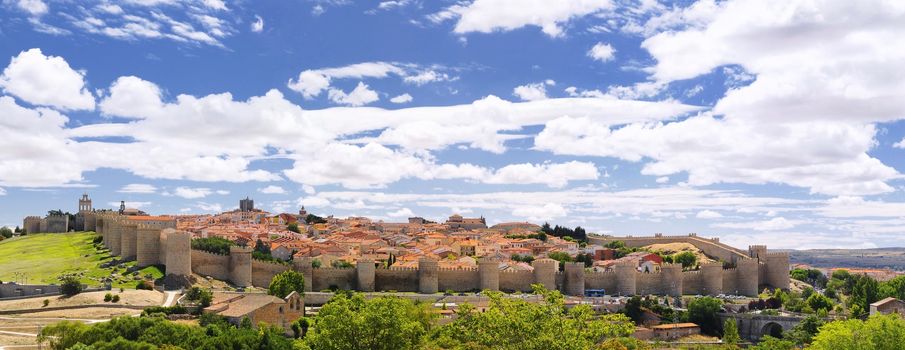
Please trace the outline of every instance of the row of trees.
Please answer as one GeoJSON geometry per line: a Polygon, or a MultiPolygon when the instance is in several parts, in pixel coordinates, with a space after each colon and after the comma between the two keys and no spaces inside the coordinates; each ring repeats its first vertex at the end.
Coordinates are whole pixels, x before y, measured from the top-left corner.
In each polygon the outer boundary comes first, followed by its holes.
{"type": "Polygon", "coordinates": [[[574,229],[572,229],[562,226],[557,225],[553,227],[550,226],[550,224],[545,222],[540,230],[547,235],[558,237],[562,238],[569,237],[576,241],[581,242],[588,242],[586,230],[579,226],[574,229]]]}
{"type": "Polygon", "coordinates": [[[370,350],[443,349],[556,350],[615,349],[638,348],[643,345],[630,337],[635,327],[628,318],[621,314],[597,315],[585,304],[566,310],[563,296],[557,291],[549,291],[537,286],[534,292],[543,300],[536,304],[520,299],[507,298],[498,292],[487,292],[490,299],[489,307],[483,312],[463,304],[455,321],[439,327],[430,304],[394,297],[364,298],[360,293],[339,293],[312,318],[295,321],[292,328],[300,339],[293,340],[282,336],[282,330],[261,324],[255,331],[246,320],[240,327],[230,326],[217,316],[203,315],[198,326],[175,324],[157,316],[116,318],[108,322],[89,325],[73,322],[63,322],[44,328],[38,339],[55,349],[78,349],[82,350],[179,348],[186,349],[253,349],[370,350]]]}

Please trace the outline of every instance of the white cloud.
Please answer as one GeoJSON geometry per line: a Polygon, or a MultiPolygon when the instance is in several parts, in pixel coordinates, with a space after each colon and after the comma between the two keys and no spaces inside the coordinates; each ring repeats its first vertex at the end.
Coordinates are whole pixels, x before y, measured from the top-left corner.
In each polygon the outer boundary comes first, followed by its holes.
{"type": "Polygon", "coordinates": [[[513,216],[526,218],[528,220],[536,222],[545,221],[551,221],[557,218],[566,216],[568,212],[562,205],[554,203],[548,203],[541,206],[528,206],[515,208],[512,212],[513,216]]]}
{"type": "Polygon", "coordinates": [[[659,184],[661,184],[668,183],[670,179],[669,178],[668,176],[664,176],[656,178],[655,182],[659,184]]]}
{"type": "Polygon", "coordinates": [[[92,110],[95,106],[95,99],[85,86],[84,73],[72,69],[63,57],[53,56],[45,56],[40,49],[35,48],[20,52],[18,56],[13,57],[0,78],[0,86],[6,92],[34,105],[50,106],[63,110],[92,110]]]}
{"type": "Polygon", "coordinates": [[[563,36],[563,26],[572,20],[602,11],[613,7],[610,0],[585,0],[563,1],[529,0],[476,0],[469,3],[460,3],[449,7],[438,13],[428,16],[433,21],[439,23],[450,19],[458,18],[453,32],[461,34],[472,32],[490,33],[496,31],[508,31],[527,26],[538,26],[546,35],[553,37],[563,36]]]}
{"type": "Polygon", "coordinates": [[[307,194],[311,195],[316,193],[316,189],[312,186],[308,185],[302,185],[302,190],[307,194]]]}
{"type": "Polygon", "coordinates": [[[1,187],[0,188],[0,196],[5,196],[7,193],[5,189],[1,187]]]}
{"type": "Polygon", "coordinates": [[[438,72],[436,67],[424,67],[414,64],[407,63],[387,62],[375,61],[377,62],[365,62],[353,64],[346,66],[308,70],[302,71],[296,79],[289,79],[287,87],[301,94],[304,98],[309,99],[316,97],[324,91],[333,92],[333,96],[341,96],[338,89],[330,87],[333,80],[345,79],[382,79],[391,76],[399,76],[405,83],[419,85],[433,82],[450,81],[456,80],[458,77],[451,77],[446,73],[438,72]]]}
{"type": "Polygon", "coordinates": [[[79,154],[72,149],[63,129],[69,119],[57,112],[48,108],[29,109],[18,105],[12,97],[0,95],[0,136],[0,148],[3,154],[0,158],[0,185],[11,186],[26,186],[30,187],[49,186],[74,183],[82,180],[82,169],[75,160],[80,159],[79,154]]]}
{"type": "Polygon", "coordinates": [[[408,75],[403,78],[403,82],[413,84],[420,86],[428,83],[435,82],[450,81],[458,79],[447,74],[438,72],[434,70],[429,69],[421,72],[417,72],[412,75],[408,75]]]}
{"type": "Polygon", "coordinates": [[[258,191],[265,194],[286,194],[287,192],[282,187],[273,185],[269,185],[269,186],[263,188],[259,188],[258,191]]]}
{"type": "Polygon", "coordinates": [[[218,213],[223,211],[223,207],[221,204],[217,203],[197,202],[195,206],[197,208],[204,212],[207,212],[218,213]]]}
{"type": "Polygon", "coordinates": [[[154,84],[134,76],[124,76],[119,78],[110,85],[109,94],[99,104],[101,111],[106,115],[113,115],[121,117],[136,118],[140,118],[162,108],[163,104],[161,100],[162,93],[158,86],[154,84]]]}
{"type": "Polygon", "coordinates": [[[546,92],[545,83],[532,83],[530,84],[522,85],[517,87],[513,89],[513,95],[524,101],[530,101],[543,100],[548,98],[546,92]]]}
{"type": "Polygon", "coordinates": [[[696,214],[696,218],[701,219],[710,219],[721,218],[724,216],[718,212],[711,210],[701,210],[703,211],[700,211],[696,214]]]}
{"type": "Polygon", "coordinates": [[[225,4],[222,0],[202,0],[205,6],[212,9],[224,11],[228,9],[227,8],[225,4]]]}
{"type": "Polygon", "coordinates": [[[561,188],[568,184],[569,181],[592,180],[597,180],[599,177],[599,172],[593,163],[585,162],[571,161],[571,162],[552,164],[528,164],[530,163],[508,165],[499,169],[490,176],[480,176],[477,180],[491,184],[533,184],[537,183],[544,184],[553,188],[561,188]]]}
{"type": "Polygon", "coordinates": [[[156,187],[150,184],[129,184],[124,186],[116,192],[123,193],[133,193],[148,194],[155,193],[157,189],[156,187]]]}
{"type": "Polygon", "coordinates": [[[390,102],[398,104],[408,103],[412,101],[413,97],[409,94],[405,93],[394,97],[390,99],[390,102]]]}
{"type": "Polygon", "coordinates": [[[689,175],[688,183],[695,186],[727,182],[756,184],[779,183],[808,188],[815,193],[832,194],[874,194],[892,191],[891,187],[884,182],[898,177],[896,170],[867,155],[866,151],[873,147],[876,130],[872,125],[854,125],[836,122],[767,124],[736,120],[718,119],[706,113],[681,121],[669,123],[635,123],[614,130],[588,119],[564,117],[547,123],[545,128],[535,139],[535,148],[561,154],[607,156],[635,162],[652,159],[642,167],[642,174],[664,176],[685,172],[689,175]],[[646,140],[643,144],[636,140],[646,140]]]}
{"type": "Polygon", "coordinates": [[[255,16],[255,20],[251,25],[251,30],[252,32],[259,33],[263,31],[264,27],[264,23],[263,18],[257,15],[255,16]]]}
{"type": "Polygon", "coordinates": [[[411,217],[415,216],[414,212],[408,208],[401,208],[401,209],[391,212],[387,212],[387,216],[395,218],[404,218],[411,217]]]}
{"type": "Polygon", "coordinates": [[[328,92],[329,99],[335,103],[350,106],[356,106],[354,107],[365,105],[379,100],[379,96],[376,91],[370,89],[368,85],[360,81],[357,86],[347,94],[341,90],[331,88],[328,92]]]}
{"type": "Polygon", "coordinates": [[[24,11],[28,13],[33,16],[40,16],[48,12],[48,7],[46,3],[41,0],[17,0],[16,4],[19,9],[24,11]]]}
{"type": "Polygon", "coordinates": [[[188,199],[194,199],[203,198],[213,193],[212,189],[206,188],[193,188],[181,186],[175,189],[172,194],[176,196],[188,199]]]}
{"type": "MultiPolygon", "coordinates": [[[[126,208],[142,209],[143,208],[147,207],[152,204],[152,202],[144,201],[125,201],[124,205],[125,203],[126,208]]],[[[120,202],[109,202],[107,203],[110,207],[115,208],[119,208],[121,204],[120,202]]]]}
{"type": "Polygon", "coordinates": [[[742,222],[734,223],[720,223],[710,225],[713,227],[731,229],[750,229],[758,231],[772,231],[787,230],[796,227],[803,222],[799,220],[789,220],[782,217],[776,217],[769,220],[763,221],[742,222]]]}
{"type": "Polygon", "coordinates": [[[588,57],[601,62],[606,62],[610,61],[614,59],[616,50],[608,43],[598,42],[587,53],[588,57]]]}

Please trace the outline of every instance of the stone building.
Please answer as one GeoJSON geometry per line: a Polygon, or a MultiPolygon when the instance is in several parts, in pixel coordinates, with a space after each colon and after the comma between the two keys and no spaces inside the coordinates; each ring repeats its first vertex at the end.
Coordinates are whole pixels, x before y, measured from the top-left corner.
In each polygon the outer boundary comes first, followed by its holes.
{"type": "Polygon", "coordinates": [[[483,216],[479,218],[463,218],[461,215],[455,214],[448,218],[448,220],[444,223],[449,226],[450,229],[455,230],[461,229],[468,230],[483,229],[487,228],[485,219],[483,216]]]}
{"type": "Polygon", "coordinates": [[[905,301],[900,300],[892,297],[889,297],[870,304],[870,315],[881,314],[898,314],[903,317],[905,317],[905,301]]]}
{"type": "Polygon", "coordinates": [[[254,201],[247,197],[245,199],[241,199],[240,202],[239,208],[241,212],[249,212],[254,211],[254,201]]]}
{"type": "Polygon", "coordinates": [[[240,325],[244,319],[248,318],[255,327],[259,322],[263,322],[282,327],[287,334],[291,332],[291,323],[304,315],[304,301],[298,293],[293,292],[284,298],[265,294],[245,293],[215,293],[213,303],[202,311],[206,313],[213,313],[225,317],[231,324],[240,325]]]}

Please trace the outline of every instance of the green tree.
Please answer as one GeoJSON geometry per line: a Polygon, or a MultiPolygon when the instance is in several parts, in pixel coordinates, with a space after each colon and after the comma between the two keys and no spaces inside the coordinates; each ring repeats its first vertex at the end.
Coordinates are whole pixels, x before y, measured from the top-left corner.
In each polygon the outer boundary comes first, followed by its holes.
{"type": "Polygon", "coordinates": [[[853,319],[842,321],[833,321],[820,328],[820,332],[815,336],[811,345],[808,349],[819,350],[859,350],[863,349],[886,350],[901,349],[901,345],[905,343],[905,321],[897,315],[875,315],[864,321],[853,319]]]}
{"type": "Polygon", "coordinates": [[[482,312],[478,312],[473,308],[464,304],[457,313],[458,317],[455,321],[438,329],[431,337],[437,347],[445,349],[552,350],[590,349],[605,339],[624,338],[633,333],[635,325],[623,314],[607,314],[597,316],[588,305],[579,305],[567,310],[564,306],[564,298],[560,292],[544,290],[541,286],[534,286],[536,294],[543,298],[541,302],[533,303],[522,299],[506,298],[499,292],[485,292],[490,300],[489,307],[482,312]]]}
{"type": "Polygon", "coordinates": [[[271,254],[271,250],[269,244],[265,244],[259,237],[256,242],[255,244],[254,251],[268,256],[271,254]]]}
{"type": "Polygon", "coordinates": [[[702,332],[711,335],[715,336],[719,334],[719,319],[717,313],[722,309],[722,301],[719,299],[711,297],[694,298],[688,305],[688,313],[689,321],[698,324],[701,328],[702,332]]]}
{"type": "Polygon", "coordinates": [[[812,310],[816,311],[823,310],[827,311],[832,310],[834,305],[831,299],[818,293],[812,293],[807,299],[807,303],[812,310]]]}
{"type": "Polygon", "coordinates": [[[76,277],[72,275],[68,275],[61,278],[61,282],[60,291],[64,296],[70,297],[78,294],[82,292],[83,288],[80,280],[76,277]]]}
{"type": "Polygon", "coordinates": [[[768,335],[768,336],[763,337],[759,343],[746,349],[753,350],[792,350],[795,348],[795,344],[791,341],[783,339],[779,339],[772,337],[768,335]]]}
{"type": "Polygon", "coordinates": [[[869,310],[869,304],[870,304],[879,300],[879,285],[877,281],[870,277],[861,275],[853,277],[856,280],[852,289],[851,296],[851,304],[859,306],[861,310],[869,310]]]}
{"type": "Polygon", "coordinates": [[[813,338],[818,332],[820,327],[825,324],[824,320],[812,315],[805,318],[790,330],[784,334],[784,338],[799,346],[804,346],[810,344],[813,338]]]}
{"type": "Polygon", "coordinates": [[[213,296],[211,291],[196,286],[192,286],[186,293],[186,298],[190,301],[196,302],[203,308],[211,305],[213,296]]]}
{"type": "Polygon", "coordinates": [[[283,298],[284,298],[294,291],[302,295],[304,294],[305,284],[304,275],[293,270],[286,270],[273,277],[268,288],[268,294],[283,298]]]}
{"type": "Polygon", "coordinates": [[[697,258],[695,254],[689,251],[685,251],[674,255],[673,257],[673,261],[682,265],[685,269],[691,268],[695,266],[697,262],[697,258]]]}
{"type": "Polygon", "coordinates": [[[193,239],[191,243],[191,249],[200,250],[223,255],[229,254],[229,248],[235,245],[235,243],[224,238],[218,237],[210,237],[206,238],[201,238],[193,239]]]}
{"type": "Polygon", "coordinates": [[[391,297],[380,297],[367,300],[360,294],[354,294],[350,297],[341,292],[322,308],[314,319],[314,325],[304,339],[304,343],[312,349],[323,350],[377,350],[420,349],[432,322],[432,314],[425,304],[417,304],[407,299],[391,297]]]}
{"type": "Polygon", "coordinates": [[[723,343],[728,345],[733,346],[737,345],[741,340],[738,329],[737,325],[734,319],[728,317],[723,325],[723,334],[722,339],[723,343]]]}
{"type": "Polygon", "coordinates": [[[4,238],[10,238],[12,237],[14,232],[9,227],[3,226],[5,227],[0,227],[0,236],[2,236],[4,238]]]}
{"type": "Polygon", "coordinates": [[[287,230],[292,231],[290,232],[300,233],[300,230],[297,222],[292,222],[287,225],[287,230]]]}
{"type": "Polygon", "coordinates": [[[631,319],[635,324],[640,325],[643,320],[642,299],[638,296],[633,296],[627,301],[625,306],[621,312],[631,319]]]}

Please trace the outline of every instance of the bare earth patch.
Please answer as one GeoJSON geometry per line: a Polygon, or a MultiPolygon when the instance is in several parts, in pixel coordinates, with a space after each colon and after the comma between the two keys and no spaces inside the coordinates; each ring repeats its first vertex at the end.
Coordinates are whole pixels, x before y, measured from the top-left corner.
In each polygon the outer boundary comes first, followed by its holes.
{"type": "Polygon", "coordinates": [[[37,312],[21,315],[24,318],[54,318],[77,319],[109,319],[116,316],[133,315],[137,315],[141,313],[141,310],[124,309],[120,308],[96,307],[89,307],[91,308],[86,308],[66,310],[48,311],[37,312]]]}
{"type": "Polygon", "coordinates": [[[125,290],[123,293],[116,290],[111,291],[104,291],[83,293],[68,298],[60,296],[50,296],[13,300],[0,301],[0,310],[38,309],[43,307],[43,300],[49,300],[48,307],[84,305],[109,305],[113,303],[103,301],[105,294],[109,293],[120,296],[120,301],[114,304],[125,305],[148,306],[161,305],[166,295],[157,291],[139,290],[125,290]]]}

